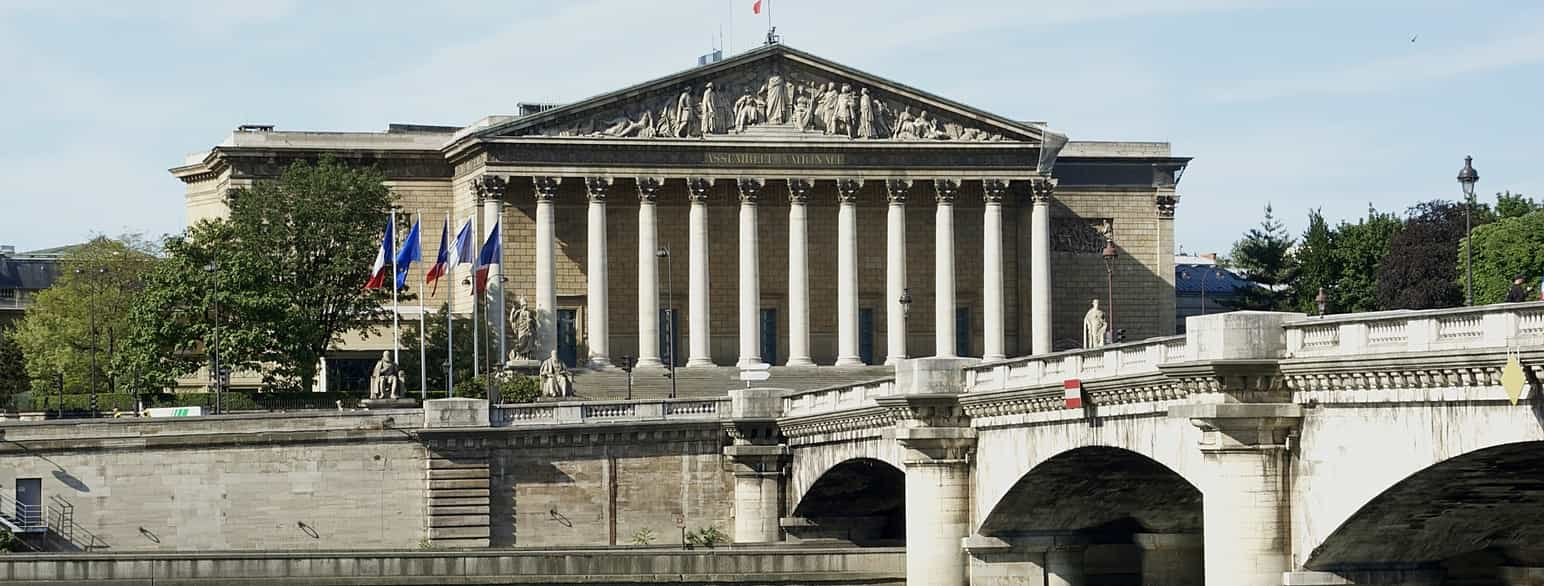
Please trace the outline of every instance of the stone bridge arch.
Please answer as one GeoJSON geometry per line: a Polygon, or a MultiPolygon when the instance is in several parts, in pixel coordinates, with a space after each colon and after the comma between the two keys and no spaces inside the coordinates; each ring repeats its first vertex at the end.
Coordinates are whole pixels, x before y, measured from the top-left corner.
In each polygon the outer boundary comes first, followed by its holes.
{"type": "Polygon", "coordinates": [[[839,465],[854,460],[866,459],[883,462],[898,470],[904,470],[903,452],[893,437],[893,431],[886,429],[871,436],[842,441],[792,445],[789,500],[791,510],[797,506],[817,480],[839,465]]]}
{"type": "Polygon", "coordinates": [[[1054,458],[1087,448],[1104,448],[1127,452],[1160,465],[1204,492],[1206,479],[1201,454],[1197,447],[1202,434],[1188,419],[1168,417],[1161,404],[1154,411],[1136,416],[1113,415],[1101,418],[1083,418],[1080,411],[1056,412],[1048,420],[1027,424],[982,427],[978,432],[976,475],[973,503],[978,527],[1001,505],[1003,500],[1031,471],[1054,458]]]}
{"type": "Polygon", "coordinates": [[[1494,446],[1444,460],[1406,477],[1365,503],[1310,553],[1304,567],[1316,570],[1356,570],[1378,565],[1446,567],[1447,578],[1497,579],[1502,566],[1544,567],[1544,441],[1527,441],[1494,446]]]}
{"type": "Polygon", "coordinates": [[[793,508],[791,517],[783,524],[791,537],[798,540],[833,539],[863,545],[889,545],[905,543],[905,475],[902,469],[882,460],[870,458],[856,458],[841,462],[825,471],[805,492],[793,508]]]}
{"type": "MultiPolygon", "coordinates": [[[[1515,407],[1503,399],[1444,403],[1399,403],[1379,402],[1326,404],[1307,411],[1312,415],[1304,418],[1294,456],[1291,493],[1293,554],[1297,565],[1311,569],[1344,567],[1359,555],[1348,552],[1356,548],[1367,521],[1376,517],[1395,524],[1399,514],[1416,514],[1414,508],[1400,509],[1393,504],[1417,496],[1411,488],[1431,485],[1431,478],[1448,478],[1469,489],[1447,496],[1455,502],[1491,502],[1505,509],[1512,504],[1494,491],[1518,489],[1532,481],[1544,486],[1543,468],[1533,476],[1517,478],[1516,467],[1527,451],[1544,452],[1544,405],[1537,396],[1515,407]],[[1465,476],[1485,469],[1487,462],[1494,467],[1484,474],[1508,477],[1495,479],[1465,476]]],[[[1424,556],[1452,554],[1449,547],[1418,547],[1424,556]]],[[[1431,509],[1429,523],[1444,524],[1445,515],[1431,509]]]]}
{"type": "Polygon", "coordinates": [[[1058,533],[1093,529],[1113,525],[1122,525],[1140,532],[1200,534],[1202,527],[1202,490],[1172,469],[1142,454],[1125,449],[1102,446],[1086,446],[1060,453],[1034,467],[1016,483],[981,521],[977,532],[983,536],[1022,533],[1058,533]]]}

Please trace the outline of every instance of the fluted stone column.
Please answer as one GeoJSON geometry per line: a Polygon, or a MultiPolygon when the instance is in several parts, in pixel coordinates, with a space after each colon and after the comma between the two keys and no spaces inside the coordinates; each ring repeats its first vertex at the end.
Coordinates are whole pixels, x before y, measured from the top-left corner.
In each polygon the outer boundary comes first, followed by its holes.
{"type": "MultiPolygon", "coordinates": [[[[557,309],[555,274],[555,219],[554,200],[562,178],[550,176],[533,177],[536,201],[536,257],[535,310],[537,325],[535,355],[544,360],[556,347],[555,313],[557,309]]],[[[498,322],[500,361],[504,360],[507,355],[504,331],[506,320],[501,309],[492,316],[498,322]]],[[[489,283],[497,283],[502,290],[501,274],[490,270],[489,283]]],[[[489,212],[495,218],[502,218],[502,204],[493,206],[489,212]]]]}
{"type": "Polygon", "coordinates": [[[837,181],[839,207],[837,220],[838,226],[837,244],[838,248],[837,302],[838,348],[835,366],[857,366],[863,364],[858,351],[858,302],[856,201],[863,182],[856,180],[845,179],[837,181]]]}
{"type": "Polygon", "coordinates": [[[1008,182],[1001,180],[984,180],[983,184],[984,202],[982,294],[983,302],[983,360],[1000,360],[1005,358],[1004,342],[1005,330],[1003,293],[1002,226],[1002,202],[1008,191],[1008,182]]]}
{"type": "Polygon", "coordinates": [[[738,182],[740,197],[739,220],[739,333],[739,357],[736,365],[743,368],[761,364],[759,348],[759,311],[760,307],[758,230],[757,209],[762,183],[759,179],[741,178],[738,182]]]}
{"type": "Polygon", "coordinates": [[[656,202],[661,183],[658,178],[639,178],[637,182],[640,201],[638,216],[639,227],[638,234],[638,353],[636,367],[663,367],[659,353],[659,302],[658,269],[655,253],[658,248],[656,202]]]}
{"type": "Polygon", "coordinates": [[[886,311],[887,356],[885,364],[892,366],[907,357],[907,338],[905,308],[900,300],[906,289],[906,247],[905,243],[906,221],[905,204],[912,182],[904,179],[893,179],[886,182],[888,199],[887,216],[886,311]]]}
{"type": "Polygon", "coordinates": [[[1052,326],[1050,248],[1050,203],[1057,181],[1050,178],[1039,178],[1032,181],[1031,250],[1031,343],[1032,355],[1051,352],[1052,326]]]}
{"type": "Polygon", "coordinates": [[[788,246],[789,288],[788,299],[789,321],[789,354],[786,366],[814,366],[809,349],[809,316],[807,222],[807,202],[813,187],[812,181],[802,179],[788,179],[790,201],[788,246]]]}
{"type": "Polygon", "coordinates": [[[586,328],[589,363],[592,368],[607,368],[611,366],[609,347],[608,255],[607,250],[607,198],[613,181],[606,177],[591,177],[586,179],[588,198],[586,328]]]}
{"type": "Polygon", "coordinates": [[[688,338],[689,354],[686,367],[712,367],[709,306],[709,245],[708,241],[707,200],[712,191],[713,180],[705,178],[694,178],[688,181],[690,205],[689,218],[689,301],[688,315],[689,329],[688,338]]]}
{"type": "Polygon", "coordinates": [[[959,189],[959,181],[947,179],[934,180],[936,195],[935,228],[935,357],[943,358],[956,357],[955,346],[956,331],[954,317],[956,298],[954,259],[953,206],[959,189]]]}

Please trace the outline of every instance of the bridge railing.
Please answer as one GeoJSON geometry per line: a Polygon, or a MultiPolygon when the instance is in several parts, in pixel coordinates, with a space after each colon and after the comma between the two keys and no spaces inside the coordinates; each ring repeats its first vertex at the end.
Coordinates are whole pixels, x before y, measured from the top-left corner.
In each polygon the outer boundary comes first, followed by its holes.
{"type": "Polygon", "coordinates": [[[1527,302],[1449,309],[1415,311],[1405,310],[1312,317],[1284,323],[1288,357],[1303,357],[1453,350],[1544,343],[1544,302],[1527,302]]]}
{"type": "Polygon", "coordinates": [[[894,377],[888,377],[854,384],[826,387],[788,394],[782,398],[783,405],[782,416],[787,417],[800,417],[878,405],[873,400],[879,397],[894,395],[897,391],[894,377]]]}
{"type": "Polygon", "coordinates": [[[1066,379],[1099,378],[1157,373],[1159,364],[1186,360],[1186,337],[1182,335],[1152,338],[1135,342],[1110,345],[1092,349],[1081,349],[988,362],[966,369],[966,392],[990,392],[1014,390],[1048,384],[1059,384],[1066,379]]]}
{"type": "Polygon", "coordinates": [[[727,397],[709,398],[656,399],[625,401],[583,402],[563,402],[497,405],[490,407],[492,424],[496,427],[536,426],[562,424],[657,421],[710,421],[728,417],[730,401],[727,397]]]}

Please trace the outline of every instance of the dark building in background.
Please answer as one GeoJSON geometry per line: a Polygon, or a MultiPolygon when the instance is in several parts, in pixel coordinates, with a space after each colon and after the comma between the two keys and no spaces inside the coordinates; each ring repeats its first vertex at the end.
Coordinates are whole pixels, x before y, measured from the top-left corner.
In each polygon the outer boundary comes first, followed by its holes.
{"type": "Polygon", "coordinates": [[[1228,269],[1217,266],[1215,254],[1195,256],[1177,256],[1175,265],[1176,333],[1185,334],[1185,319],[1190,316],[1229,312],[1234,310],[1232,303],[1241,289],[1256,286],[1228,269]]]}
{"type": "Polygon", "coordinates": [[[62,249],[43,250],[17,254],[13,246],[0,245],[0,327],[9,327],[20,319],[26,307],[30,306],[38,292],[51,286],[57,277],[62,249]]]}

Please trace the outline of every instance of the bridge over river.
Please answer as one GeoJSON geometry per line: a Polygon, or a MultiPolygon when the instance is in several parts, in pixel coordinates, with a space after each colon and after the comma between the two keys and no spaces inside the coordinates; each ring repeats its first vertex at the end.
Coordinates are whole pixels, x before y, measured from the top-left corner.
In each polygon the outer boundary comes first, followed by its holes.
{"type": "MultiPolygon", "coordinates": [[[[870,548],[881,555],[852,567],[854,580],[899,576],[916,585],[1114,585],[1544,584],[1544,400],[1539,399],[1539,374],[1544,365],[1544,302],[1433,311],[1314,316],[1286,313],[1240,312],[1190,318],[1186,335],[1008,360],[919,359],[902,362],[891,377],[816,390],[738,389],[724,397],[489,406],[473,398],[432,401],[422,410],[282,418],[210,418],[197,422],[117,422],[64,429],[53,423],[3,424],[0,462],[12,476],[36,475],[77,504],[77,520],[118,552],[341,548],[334,532],[346,533],[357,547],[474,549],[624,545],[641,534],[678,544],[675,531],[720,524],[739,548],[838,548],[844,557],[870,548]],[[160,463],[160,475],[130,474],[125,461],[160,463]],[[237,473],[266,491],[231,483],[237,473]]],[[[637,580],[663,579],[641,563],[637,580]]]]}

